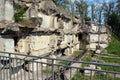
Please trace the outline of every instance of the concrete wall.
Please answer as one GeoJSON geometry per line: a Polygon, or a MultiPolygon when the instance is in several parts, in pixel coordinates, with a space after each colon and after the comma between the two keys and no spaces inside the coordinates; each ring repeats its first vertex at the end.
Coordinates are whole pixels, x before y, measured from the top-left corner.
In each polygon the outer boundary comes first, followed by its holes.
{"type": "Polygon", "coordinates": [[[89,34],[89,39],[90,37],[89,41],[90,40],[89,42],[98,42],[98,41],[102,42],[106,42],[107,43],[108,42],[107,38],[108,40],[108,35],[106,34],[99,34],[101,35],[95,34],[89,34]]]}
{"type": "Polygon", "coordinates": [[[74,35],[67,34],[69,35],[64,35],[64,42],[69,43],[67,42],[71,42],[75,39],[74,35]]]}
{"type": "Polygon", "coordinates": [[[30,43],[29,45],[30,41],[30,38],[28,37],[23,37],[21,38],[20,38],[17,44],[16,49],[18,52],[22,53],[26,53],[30,51],[30,43]]]}
{"type": "Polygon", "coordinates": [[[14,13],[13,2],[9,0],[6,0],[5,5],[5,20],[8,21],[14,21],[14,17],[13,19],[14,13]]]}
{"type": "Polygon", "coordinates": [[[98,32],[99,28],[101,32],[106,32],[106,28],[107,29],[105,26],[101,25],[93,24],[91,22],[91,26],[88,27],[90,27],[90,31],[93,32],[98,32]]]}
{"type": "Polygon", "coordinates": [[[31,37],[31,44],[30,44],[32,52],[34,50],[44,49],[42,48],[47,48],[49,45],[49,38],[51,37],[47,36],[39,36],[35,35],[37,36],[33,35],[31,37]]]}
{"type": "Polygon", "coordinates": [[[14,52],[14,48],[15,50],[14,45],[14,40],[11,38],[0,38],[0,44],[1,46],[0,51],[10,52],[14,52]]]}
{"type": "MultiPolygon", "coordinates": [[[[47,48],[54,46],[58,46],[57,45],[58,40],[57,35],[45,35],[31,34],[31,36],[24,37],[24,36],[21,38],[19,40],[16,47],[16,50],[21,53],[26,53],[36,50],[47,48]]],[[[30,19],[32,17],[41,17],[43,21],[42,22],[41,26],[40,27],[47,29],[51,28],[55,28],[57,29],[61,27],[64,29],[69,30],[73,27],[73,25],[72,21],[66,22],[61,18],[56,17],[56,16],[49,15],[43,14],[45,13],[39,12],[37,11],[38,7],[39,6],[33,6],[35,7],[30,7],[26,12],[24,15],[26,16],[24,17],[30,19]]],[[[3,15],[4,15],[4,19],[7,20],[8,20],[12,21],[13,19],[14,11],[13,6],[13,2],[10,2],[10,0],[1,0],[0,3],[2,6],[4,2],[4,6],[5,7],[1,6],[0,7],[2,10],[0,10],[4,12],[0,14],[3,15]]],[[[63,39],[62,44],[68,45],[67,44],[68,42],[77,41],[78,36],[77,38],[74,34],[67,34],[63,36],[63,39]]]]}
{"type": "Polygon", "coordinates": [[[5,0],[0,0],[0,21],[4,20],[5,8],[5,0]]]}
{"type": "MultiPolygon", "coordinates": [[[[0,51],[7,52],[15,53],[13,52],[15,52],[14,41],[12,38],[4,38],[0,37],[0,44],[1,48],[0,46],[0,51]]],[[[0,54],[0,55],[9,56],[6,54],[0,54]]]]}
{"type": "Polygon", "coordinates": [[[100,36],[100,40],[101,42],[105,42],[108,43],[108,34],[101,34],[100,36]]]}
{"type": "Polygon", "coordinates": [[[72,21],[68,21],[70,22],[63,22],[64,29],[71,29],[73,26],[72,21]]]}
{"type": "Polygon", "coordinates": [[[101,31],[102,32],[106,32],[107,30],[108,29],[104,26],[101,26],[100,32],[101,31]]]}
{"type": "Polygon", "coordinates": [[[59,25],[57,18],[58,19],[57,17],[54,17],[54,28],[57,29],[58,29],[59,25]]]}
{"type": "Polygon", "coordinates": [[[90,40],[89,42],[95,42],[99,40],[98,38],[98,34],[89,34],[89,39],[90,37],[89,41],[90,40]]]}
{"type": "Polygon", "coordinates": [[[4,20],[8,21],[12,21],[13,23],[14,19],[13,20],[14,13],[13,2],[9,0],[0,0],[0,21],[4,21],[4,20]]]}
{"type": "Polygon", "coordinates": [[[90,29],[91,32],[98,32],[98,26],[97,26],[93,24],[91,24],[90,29]]]}
{"type": "Polygon", "coordinates": [[[45,28],[49,28],[54,27],[54,17],[52,16],[48,16],[42,13],[40,13],[39,12],[38,17],[41,17],[43,20],[41,27],[45,28]]]}
{"type": "Polygon", "coordinates": [[[90,37],[89,41],[90,39],[89,44],[90,42],[90,48],[97,48],[95,46],[99,43],[97,42],[101,43],[102,46],[101,47],[105,48],[106,46],[107,44],[108,46],[108,42],[107,38],[108,40],[108,35],[106,34],[99,34],[101,35],[95,34],[89,34],[89,39],[90,37]]]}
{"type": "Polygon", "coordinates": [[[108,40],[109,34],[107,32],[107,28],[105,26],[101,25],[91,24],[92,25],[88,27],[91,27],[89,28],[91,33],[89,33],[88,38],[87,38],[89,43],[87,47],[88,48],[94,50],[95,50],[97,45],[99,44],[102,48],[106,48],[108,45],[108,40]],[[98,30],[100,30],[100,32],[101,32],[103,33],[98,33],[99,31],[98,30]]]}
{"type": "Polygon", "coordinates": [[[57,46],[58,38],[57,40],[57,35],[53,35],[55,34],[48,36],[50,37],[49,40],[49,46],[52,47],[54,46],[55,48],[57,46]]]}
{"type": "MultiPolygon", "coordinates": [[[[89,48],[91,50],[96,50],[96,45],[97,47],[98,43],[92,43],[88,45],[87,48],[89,48]]],[[[109,44],[99,44],[102,48],[106,48],[108,45],[109,44]]]]}
{"type": "Polygon", "coordinates": [[[39,50],[46,49],[51,47],[55,47],[57,44],[57,36],[55,35],[43,35],[33,34],[30,36],[24,37],[19,40],[17,44],[18,46],[17,45],[18,52],[22,53],[33,52],[39,50]]]}

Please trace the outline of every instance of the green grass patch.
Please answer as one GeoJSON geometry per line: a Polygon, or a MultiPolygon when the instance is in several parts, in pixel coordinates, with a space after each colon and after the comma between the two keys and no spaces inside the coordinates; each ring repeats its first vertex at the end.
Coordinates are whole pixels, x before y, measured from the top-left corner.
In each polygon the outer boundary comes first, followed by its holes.
{"type": "MultiPolygon", "coordinates": [[[[94,76],[90,77],[86,76],[83,74],[79,72],[78,72],[73,76],[72,80],[102,80],[106,80],[107,77],[107,80],[114,80],[114,75],[112,73],[112,76],[109,74],[106,75],[106,74],[96,72],[94,76]],[[91,78],[92,79],[90,79],[90,78],[91,78]]],[[[116,80],[120,80],[120,78],[116,78],[116,80]]]]}
{"type": "Polygon", "coordinates": [[[120,57],[118,55],[110,54],[102,54],[99,56],[103,56],[114,57],[120,57]]]}
{"type": "Polygon", "coordinates": [[[108,52],[108,53],[113,54],[120,56],[120,41],[116,38],[114,34],[113,34],[111,43],[109,45],[106,49],[108,52]]]}
{"type": "MultiPolygon", "coordinates": [[[[92,61],[92,57],[90,57],[94,54],[92,53],[94,52],[90,51],[85,55],[85,57],[80,60],[87,62],[91,62],[92,61]]],[[[89,64],[82,64],[82,67],[89,66],[89,64]]]]}
{"type": "Polygon", "coordinates": [[[83,80],[85,76],[82,76],[84,75],[79,72],[78,72],[73,76],[72,80],[83,80]]]}
{"type": "Polygon", "coordinates": [[[92,60],[91,57],[87,56],[83,59],[82,60],[82,61],[89,62],[93,61],[92,60]]]}
{"type": "MultiPolygon", "coordinates": [[[[102,60],[107,63],[120,64],[120,58],[119,59],[117,55],[114,55],[114,54],[101,54],[99,58],[100,60],[102,60]],[[116,57],[117,57],[117,58],[116,57]]],[[[120,68],[117,67],[111,67],[111,66],[100,66],[102,68],[102,70],[107,70],[107,71],[117,71],[117,72],[120,72],[120,68]]],[[[99,65],[98,66],[99,66],[99,65]]]]}
{"type": "Polygon", "coordinates": [[[69,63],[66,61],[60,61],[59,64],[63,65],[67,65],[69,63]]]}
{"type": "Polygon", "coordinates": [[[119,63],[120,65],[120,58],[116,58],[104,57],[100,57],[100,59],[106,61],[104,62],[113,63],[119,63]]]}
{"type": "Polygon", "coordinates": [[[89,51],[86,56],[82,59],[82,61],[89,62],[93,61],[92,60],[91,55],[92,57],[93,53],[92,51],[89,51]]]}
{"type": "Polygon", "coordinates": [[[120,72],[120,68],[108,66],[101,66],[102,71],[103,70],[112,71],[120,72]]]}
{"type": "MultiPolygon", "coordinates": [[[[74,51],[73,54],[67,59],[69,59],[73,60],[71,59],[77,56],[83,52],[84,51],[80,50],[78,51],[74,51]]],[[[66,61],[61,61],[57,63],[60,63],[58,64],[65,65],[66,65],[70,62],[66,61]]]]}
{"type": "MultiPolygon", "coordinates": [[[[100,74],[95,74],[94,79],[92,80],[99,80],[97,79],[102,80],[107,80],[105,79],[110,80],[114,80],[114,75],[112,73],[112,77],[110,74],[105,75],[107,74],[98,73],[100,74]]],[[[116,78],[116,80],[120,80],[120,78],[116,78]]]]}
{"type": "Polygon", "coordinates": [[[52,70],[50,68],[42,70],[43,73],[50,74],[52,73],[52,70]]]}
{"type": "Polygon", "coordinates": [[[81,50],[77,51],[74,51],[72,55],[71,56],[73,57],[77,56],[83,52],[82,50],[80,51],[81,50]]]}

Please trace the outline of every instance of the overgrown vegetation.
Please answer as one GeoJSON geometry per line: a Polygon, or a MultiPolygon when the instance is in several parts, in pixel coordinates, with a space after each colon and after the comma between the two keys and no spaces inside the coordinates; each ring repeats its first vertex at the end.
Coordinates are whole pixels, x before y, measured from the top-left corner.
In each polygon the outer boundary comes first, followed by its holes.
{"type": "Polygon", "coordinates": [[[120,68],[114,68],[110,66],[101,66],[102,70],[113,71],[120,72],[120,68]]]}
{"type": "MultiPolygon", "coordinates": [[[[74,51],[73,53],[68,59],[70,58],[71,59],[77,56],[83,52],[82,50],[80,51],[81,50],[77,51],[74,51]]],[[[67,61],[60,61],[59,64],[66,65],[70,62],[67,61]]]]}
{"type": "Polygon", "coordinates": [[[92,60],[92,58],[91,58],[94,53],[93,51],[89,51],[86,56],[82,59],[82,61],[91,62],[92,60]]]}
{"type": "Polygon", "coordinates": [[[113,54],[120,56],[120,42],[117,37],[113,34],[111,43],[109,45],[106,49],[108,52],[108,53],[113,54]]]}
{"type": "Polygon", "coordinates": [[[80,51],[74,51],[72,55],[70,56],[74,57],[79,55],[84,51],[80,50],[82,51],[78,50],[80,51]]]}
{"type": "MultiPolygon", "coordinates": [[[[113,77],[114,75],[111,76],[109,75],[108,74],[106,78],[106,74],[101,73],[97,73],[96,71],[96,73],[93,77],[92,75],[91,79],[90,78],[90,77],[86,76],[79,72],[78,72],[73,76],[72,80],[100,80],[106,80],[107,77],[107,80],[113,80],[115,78],[113,77]]],[[[116,80],[120,80],[120,78],[116,78],[116,80]]]]}
{"type": "MultiPolygon", "coordinates": [[[[120,58],[118,58],[111,56],[107,56],[106,58],[106,54],[104,57],[102,54],[102,57],[101,55],[99,59],[107,63],[118,65],[116,64],[120,64],[120,58]]],[[[101,67],[102,70],[113,71],[115,71],[120,72],[120,68],[109,66],[103,66],[97,65],[100,67],[101,67]]]]}
{"type": "Polygon", "coordinates": [[[68,63],[68,61],[60,61],[59,64],[63,65],[67,65],[68,63]]]}
{"type": "MultiPolygon", "coordinates": [[[[92,55],[94,54],[93,51],[89,51],[85,56],[85,57],[80,60],[87,62],[91,62],[92,60],[92,55]]],[[[89,64],[82,64],[82,67],[89,66],[89,64]]]]}
{"type": "Polygon", "coordinates": [[[113,58],[109,57],[100,57],[101,60],[103,60],[108,63],[116,63],[120,64],[120,58],[112,57],[113,58]]]}
{"type": "Polygon", "coordinates": [[[53,72],[52,71],[49,67],[48,69],[45,69],[41,72],[49,74],[53,72]]]}
{"type": "MultiPolygon", "coordinates": [[[[120,64],[120,57],[119,59],[120,55],[120,42],[118,38],[119,37],[116,37],[113,33],[112,35],[112,40],[108,47],[106,49],[108,53],[106,54],[101,54],[99,58],[101,60],[107,63],[116,64],[120,64]]],[[[102,70],[106,70],[115,71],[120,71],[120,69],[119,68],[115,68],[108,66],[101,66],[102,70]]]]}
{"type": "Polygon", "coordinates": [[[107,53],[99,55],[102,57],[106,56],[111,57],[111,56],[114,57],[118,57],[118,55],[111,54],[107,53]]]}
{"type": "MultiPolygon", "coordinates": [[[[104,57],[103,55],[102,56],[101,55],[99,59],[103,61],[106,63],[114,64],[117,65],[117,64],[120,64],[120,58],[112,57],[112,56],[104,57]],[[111,57],[112,57],[112,58],[111,57]]],[[[117,68],[117,67],[112,67],[112,66],[100,66],[100,65],[97,66],[101,67],[102,70],[107,70],[107,71],[117,71],[117,72],[120,72],[120,68],[117,68]]]]}
{"type": "Polygon", "coordinates": [[[25,8],[17,4],[15,4],[14,7],[15,11],[14,16],[15,22],[18,22],[23,20],[23,15],[27,9],[28,8],[25,8]]]}

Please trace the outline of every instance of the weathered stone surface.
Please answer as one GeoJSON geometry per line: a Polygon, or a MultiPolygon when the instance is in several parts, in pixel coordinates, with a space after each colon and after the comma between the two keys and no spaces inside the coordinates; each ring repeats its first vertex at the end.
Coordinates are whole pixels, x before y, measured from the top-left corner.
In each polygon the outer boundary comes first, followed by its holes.
{"type": "MultiPolygon", "coordinates": [[[[94,76],[95,72],[96,71],[86,70],[84,72],[86,77],[87,76],[94,76]]],[[[96,69],[96,65],[90,65],[90,67],[84,67],[87,69],[96,69]]]]}
{"type": "Polygon", "coordinates": [[[5,0],[0,0],[0,21],[3,21],[4,20],[5,8],[5,0]]]}
{"type": "Polygon", "coordinates": [[[13,21],[14,11],[13,4],[14,3],[9,1],[11,0],[6,0],[5,5],[5,20],[8,21],[13,21]]]}
{"type": "Polygon", "coordinates": [[[0,21],[14,21],[13,18],[14,13],[13,2],[9,0],[0,0],[0,21]]]}
{"type": "Polygon", "coordinates": [[[88,23],[90,24],[86,23],[86,24],[88,27],[89,28],[85,30],[89,33],[88,38],[88,43],[89,43],[87,47],[91,50],[95,50],[94,51],[96,50],[96,46],[98,45],[104,49],[105,48],[108,46],[110,35],[109,37],[110,33],[110,30],[106,27],[108,26],[98,24],[91,22],[88,23]]]}

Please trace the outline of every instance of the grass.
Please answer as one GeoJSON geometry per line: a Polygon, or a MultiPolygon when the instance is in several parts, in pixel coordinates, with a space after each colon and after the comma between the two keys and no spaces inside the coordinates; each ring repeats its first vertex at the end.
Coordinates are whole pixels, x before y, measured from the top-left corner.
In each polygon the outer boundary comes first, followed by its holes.
{"type": "MultiPolygon", "coordinates": [[[[101,54],[99,58],[100,60],[103,60],[104,62],[106,62],[106,63],[111,63],[111,64],[120,64],[120,58],[116,58],[115,54],[113,57],[112,55],[108,55],[108,54],[101,54]],[[104,57],[104,56],[108,56],[108,57],[104,57]]],[[[100,66],[102,68],[102,70],[107,70],[107,71],[117,71],[117,72],[120,72],[120,68],[117,67],[111,67],[111,66],[100,66]]],[[[99,65],[98,66],[99,66],[99,65]]]]}
{"type": "MultiPolygon", "coordinates": [[[[83,52],[84,51],[79,51],[81,50],[77,51],[74,51],[70,58],[76,57],[77,56],[83,52]]],[[[60,61],[59,64],[64,65],[66,65],[70,62],[66,61],[60,61]]]]}
{"type": "MultiPolygon", "coordinates": [[[[105,61],[103,62],[109,63],[114,65],[115,64],[120,64],[120,58],[116,58],[112,56],[109,55],[108,57],[104,57],[104,55],[103,55],[99,57],[99,59],[105,61]]],[[[113,71],[115,71],[120,72],[120,68],[116,67],[108,66],[103,66],[97,65],[100,67],[101,67],[102,70],[113,71]]],[[[105,56],[106,56],[106,55],[105,54],[105,56]]]]}
{"type": "MultiPolygon", "coordinates": [[[[99,59],[104,61],[108,63],[120,64],[120,58],[117,57],[120,57],[120,41],[114,36],[116,35],[113,35],[112,40],[112,41],[106,49],[108,53],[109,54],[101,54],[99,58],[99,59]],[[107,56],[109,57],[104,57],[107,56]]],[[[107,66],[103,66],[97,65],[99,66],[103,69],[101,70],[114,71],[120,72],[120,68],[116,67],[107,66]]],[[[99,73],[101,74],[96,73],[95,74],[92,79],[93,80],[99,80],[97,79],[102,80],[106,80],[106,75],[107,74],[99,73]]],[[[83,61],[85,61],[90,62],[91,60],[91,56],[95,53],[92,52],[88,52],[90,53],[86,55],[82,60],[83,61]]],[[[77,72],[74,76],[72,80],[78,80],[76,79],[82,80],[83,78],[83,74],[82,74],[79,72],[77,72]]],[[[108,79],[107,80],[115,80],[113,79],[114,75],[111,76],[111,74],[108,74],[107,77],[108,79]]],[[[84,80],[90,80],[90,77],[86,77],[86,75],[84,80]]],[[[120,78],[116,78],[116,80],[120,80],[120,78]]],[[[87,65],[84,65],[86,64],[82,65],[83,67],[87,65]]]]}
{"type": "MultiPolygon", "coordinates": [[[[86,76],[82,74],[79,72],[78,72],[73,76],[72,80],[105,80],[107,79],[108,80],[114,80],[113,74],[112,76],[108,74],[106,78],[106,75],[105,74],[96,72],[94,76],[92,76],[91,79],[89,78],[91,77],[86,76]]],[[[116,78],[116,80],[120,80],[120,78],[116,78]]]]}
{"type": "Polygon", "coordinates": [[[83,59],[82,60],[82,61],[89,62],[93,61],[92,60],[91,57],[87,56],[83,59]]]}
{"type": "Polygon", "coordinates": [[[79,51],[81,50],[77,51],[74,51],[72,55],[70,56],[74,57],[77,56],[83,52],[84,51],[79,51]]]}
{"type": "MultiPolygon", "coordinates": [[[[120,58],[116,58],[115,54],[113,57],[113,55],[105,54],[101,54],[99,58],[101,60],[102,60],[107,63],[109,63],[113,64],[111,63],[116,64],[120,64],[120,58]],[[104,56],[108,56],[109,57],[104,57],[104,56]]],[[[108,66],[99,66],[103,69],[101,70],[114,71],[120,72],[120,68],[108,66]]]]}
{"type": "Polygon", "coordinates": [[[41,71],[44,73],[51,74],[52,72],[52,70],[50,69],[45,69],[41,71]]]}
{"type": "Polygon", "coordinates": [[[92,60],[91,56],[93,55],[93,52],[91,51],[90,50],[88,54],[87,52],[87,55],[81,60],[87,62],[91,62],[92,60]]]}
{"type": "Polygon", "coordinates": [[[67,65],[69,63],[66,61],[60,61],[59,64],[63,65],[67,65]]]}
{"type": "MultiPolygon", "coordinates": [[[[112,35],[112,40],[111,43],[109,45],[106,49],[108,53],[108,54],[102,54],[100,56],[99,59],[105,61],[106,63],[120,64],[120,58],[118,58],[118,57],[120,57],[120,42],[119,39],[117,39],[117,37],[114,34],[112,35]],[[108,56],[106,57],[106,56],[108,56]],[[117,58],[116,58],[117,57],[117,58]]],[[[117,72],[120,72],[120,68],[114,68],[110,66],[100,66],[102,68],[102,70],[108,70],[108,71],[117,71],[117,72]]],[[[119,79],[120,80],[120,79],[119,79]]]]}
{"type": "MultiPolygon", "coordinates": [[[[94,52],[90,51],[85,55],[85,57],[80,60],[87,62],[91,62],[92,60],[91,55],[92,57],[93,53],[94,52]]],[[[82,64],[82,68],[83,67],[89,66],[89,64],[82,64]]]]}
{"type": "Polygon", "coordinates": [[[109,57],[100,57],[100,59],[106,61],[104,62],[112,63],[116,63],[120,64],[120,58],[115,58],[111,57],[113,58],[109,57]]]}
{"type": "Polygon", "coordinates": [[[110,42],[109,46],[105,49],[109,52],[107,53],[114,54],[120,56],[120,42],[113,33],[111,44],[110,42]]]}
{"type": "Polygon", "coordinates": [[[111,54],[107,53],[108,54],[102,54],[99,56],[103,56],[114,57],[118,57],[118,55],[111,54]]]}
{"type": "Polygon", "coordinates": [[[83,74],[82,74],[79,72],[78,72],[73,76],[72,80],[78,80],[76,79],[81,80],[83,80],[83,76],[84,78],[83,74]]]}
{"type": "Polygon", "coordinates": [[[120,72],[120,68],[116,67],[106,66],[101,66],[102,70],[113,71],[120,72]]]}
{"type": "MultiPolygon", "coordinates": [[[[111,43],[109,45],[106,49],[107,50],[108,54],[102,54],[100,55],[99,59],[102,60],[108,63],[113,63],[113,64],[120,64],[120,58],[118,58],[118,57],[120,57],[120,42],[119,39],[114,34],[112,34],[112,40],[111,43]],[[108,56],[108,57],[105,57],[105,56],[108,56]],[[117,58],[116,58],[117,57],[117,58]]],[[[109,71],[120,71],[120,69],[119,68],[114,68],[109,66],[101,66],[101,67],[103,70],[109,70],[109,71]]]]}

